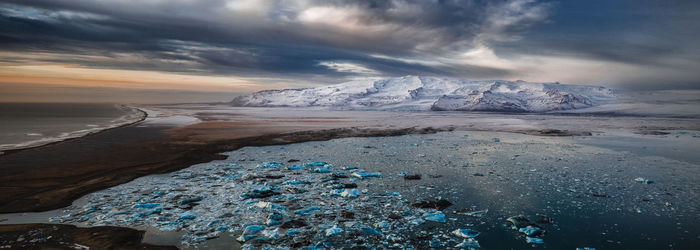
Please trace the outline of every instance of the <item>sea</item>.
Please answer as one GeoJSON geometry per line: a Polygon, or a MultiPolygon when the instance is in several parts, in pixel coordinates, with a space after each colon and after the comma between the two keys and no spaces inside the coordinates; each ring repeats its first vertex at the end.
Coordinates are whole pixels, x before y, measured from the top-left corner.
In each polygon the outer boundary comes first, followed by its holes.
{"type": "Polygon", "coordinates": [[[110,103],[0,103],[0,152],[10,150],[34,147],[98,132],[107,129],[126,125],[143,119],[145,113],[135,108],[126,105],[110,103]]]}

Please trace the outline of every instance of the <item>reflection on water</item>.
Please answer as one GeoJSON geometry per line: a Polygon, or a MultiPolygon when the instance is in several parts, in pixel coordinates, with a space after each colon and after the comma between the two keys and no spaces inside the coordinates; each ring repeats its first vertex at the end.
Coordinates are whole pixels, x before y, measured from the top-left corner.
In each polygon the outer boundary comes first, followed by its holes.
{"type": "MultiPolygon", "coordinates": [[[[145,224],[136,220],[128,220],[149,229],[148,242],[163,244],[177,244],[182,233],[195,233],[206,229],[214,215],[228,213],[234,216],[219,218],[221,225],[231,226],[230,233],[219,234],[219,238],[202,242],[199,247],[237,246],[235,241],[246,224],[265,224],[267,213],[257,213],[257,203],[239,199],[255,179],[246,180],[245,174],[268,175],[284,175],[281,179],[266,179],[267,185],[283,187],[282,181],[310,179],[314,181],[303,195],[286,193],[260,200],[276,201],[291,208],[296,205],[321,207],[317,223],[308,226],[309,232],[320,232],[311,243],[324,239],[326,226],[337,225],[344,229],[344,238],[327,238],[337,246],[393,246],[386,237],[412,221],[411,215],[400,215],[401,219],[375,218],[366,221],[343,218],[332,204],[346,202],[342,209],[361,209],[364,204],[374,205],[375,211],[356,210],[356,214],[389,214],[396,204],[378,202],[371,193],[399,192],[406,205],[417,201],[441,197],[455,204],[442,211],[447,217],[446,223],[426,222],[414,228],[404,244],[419,248],[431,245],[453,247],[463,240],[450,232],[458,228],[470,228],[482,232],[477,238],[483,249],[514,249],[531,248],[522,235],[505,224],[508,217],[522,215],[533,221],[544,215],[552,219],[552,224],[537,222],[546,230],[541,247],[552,249],[573,249],[577,247],[594,247],[600,249],[690,249],[700,244],[698,220],[698,197],[700,169],[694,158],[679,159],[663,156],[668,152],[692,155],[700,142],[695,131],[673,131],[668,135],[618,134],[614,136],[573,137],[541,137],[507,133],[483,132],[448,132],[431,135],[415,135],[373,138],[350,138],[282,146],[248,147],[230,153],[227,160],[198,165],[170,174],[144,177],[129,183],[86,196],[81,202],[91,202],[91,206],[110,206],[108,212],[128,210],[135,204],[157,202],[168,208],[172,202],[171,196],[216,193],[208,196],[198,205],[186,210],[176,205],[164,219],[174,220],[184,213],[197,215],[181,232],[160,233],[150,226],[159,224],[149,218],[145,224]],[[381,172],[382,178],[348,181],[357,183],[359,190],[368,189],[357,200],[323,195],[329,191],[328,185],[317,181],[329,174],[311,173],[307,170],[257,169],[259,163],[273,161],[287,163],[291,158],[302,162],[327,161],[338,166],[354,166],[369,172],[381,172]],[[383,236],[377,238],[352,236],[356,233],[349,222],[366,223],[377,228],[383,236]],[[483,217],[464,216],[453,212],[465,209],[489,209],[483,217]],[[151,190],[170,190],[166,196],[146,201],[141,193],[151,190]],[[421,175],[421,180],[406,180],[400,175],[404,172],[421,175]],[[639,145],[653,145],[654,155],[639,149],[639,145]],[[647,184],[634,181],[638,177],[652,179],[655,183],[647,184]],[[104,199],[105,194],[116,194],[120,199],[104,199]],[[391,227],[383,228],[375,220],[388,222],[391,227]],[[229,163],[235,163],[238,168],[224,170],[229,163]],[[230,178],[220,178],[222,171],[231,174],[230,178]],[[289,195],[297,197],[296,201],[288,200],[289,195]]],[[[76,205],[62,214],[76,214],[87,209],[86,203],[76,205]]],[[[87,224],[99,224],[105,221],[95,220],[102,212],[98,211],[87,219],[87,224]]],[[[252,244],[264,245],[267,243],[251,240],[252,244]]]]}

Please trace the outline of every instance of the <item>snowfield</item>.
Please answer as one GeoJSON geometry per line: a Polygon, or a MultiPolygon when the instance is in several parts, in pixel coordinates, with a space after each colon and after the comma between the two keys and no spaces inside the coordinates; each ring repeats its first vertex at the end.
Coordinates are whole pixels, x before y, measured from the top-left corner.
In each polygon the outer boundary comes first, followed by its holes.
{"type": "Polygon", "coordinates": [[[230,103],[235,106],[262,107],[330,107],[354,110],[406,110],[425,111],[429,110],[448,111],[493,111],[516,112],[543,112],[586,108],[615,102],[616,98],[613,90],[599,86],[574,85],[554,83],[539,83],[520,81],[491,80],[485,81],[473,81],[454,78],[434,77],[406,76],[393,78],[360,80],[333,85],[314,88],[275,90],[267,90],[237,97],[230,103]]]}

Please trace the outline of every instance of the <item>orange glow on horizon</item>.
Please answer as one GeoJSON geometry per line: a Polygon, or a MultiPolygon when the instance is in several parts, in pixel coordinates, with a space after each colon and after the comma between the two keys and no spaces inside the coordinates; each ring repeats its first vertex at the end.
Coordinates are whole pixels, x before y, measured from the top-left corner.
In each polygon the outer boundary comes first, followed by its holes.
{"type": "Polygon", "coordinates": [[[280,84],[266,84],[250,79],[233,76],[209,76],[153,71],[110,69],[87,68],[76,65],[40,63],[23,64],[1,63],[0,68],[0,83],[48,84],[77,87],[105,87],[135,89],[154,89],[200,91],[217,91],[246,92],[285,87],[280,84]]]}

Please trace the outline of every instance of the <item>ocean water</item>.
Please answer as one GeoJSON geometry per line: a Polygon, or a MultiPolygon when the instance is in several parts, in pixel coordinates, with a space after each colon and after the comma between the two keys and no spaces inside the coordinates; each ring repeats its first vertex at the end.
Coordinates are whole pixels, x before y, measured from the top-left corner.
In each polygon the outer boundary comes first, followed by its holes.
{"type": "Polygon", "coordinates": [[[38,146],[53,142],[81,136],[130,123],[140,120],[143,116],[142,112],[134,108],[123,105],[104,103],[0,103],[0,151],[38,146]]]}

